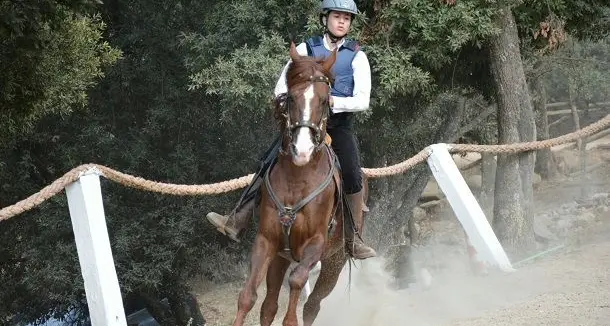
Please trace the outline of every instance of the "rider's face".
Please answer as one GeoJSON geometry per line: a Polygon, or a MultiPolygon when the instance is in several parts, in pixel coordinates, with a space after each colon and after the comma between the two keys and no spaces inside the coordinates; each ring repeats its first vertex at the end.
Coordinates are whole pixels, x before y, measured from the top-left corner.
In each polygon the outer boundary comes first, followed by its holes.
{"type": "Polygon", "coordinates": [[[327,23],[327,27],[329,31],[333,34],[338,37],[342,37],[346,35],[349,31],[351,24],[351,18],[352,18],[351,14],[343,12],[332,11],[328,14],[327,23]]]}

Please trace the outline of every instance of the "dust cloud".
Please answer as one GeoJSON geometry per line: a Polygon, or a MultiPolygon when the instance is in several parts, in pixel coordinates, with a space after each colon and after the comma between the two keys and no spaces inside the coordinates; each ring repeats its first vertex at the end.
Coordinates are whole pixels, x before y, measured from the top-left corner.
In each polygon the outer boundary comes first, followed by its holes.
{"type": "Polygon", "coordinates": [[[520,268],[511,273],[496,271],[484,276],[475,276],[464,268],[460,269],[460,262],[445,272],[433,272],[430,287],[422,283],[422,277],[408,289],[398,290],[393,288],[390,276],[384,272],[382,258],[358,262],[357,268],[352,268],[352,283],[348,289],[348,269],[345,268],[335,289],[322,304],[322,308],[314,326],[346,325],[360,326],[395,325],[462,325],[467,326],[504,325],[606,325],[610,317],[610,293],[606,290],[610,281],[610,274],[607,268],[610,264],[610,242],[590,244],[585,247],[547,257],[543,261],[520,268]]]}
{"type": "MultiPolygon", "coordinates": [[[[351,269],[351,285],[348,283],[350,268],[346,265],[332,293],[323,302],[314,326],[348,325],[352,326],[403,325],[461,325],[465,326],[510,325],[607,325],[610,318],[610,290],[610,219],[610,152],[604,149],[590,152],[590,162],[596,160],[603,162],[599,168],[574,178],[566,178],[538,185],[535,190],[535,214],[538,225],[543,227],[550,238],[550,243],[540,246],[538,252],[562,244],[562,249],[521,265],[511,274],[490,268],[487,275],[477,276],[472,273],[466,251],[464,234],[457,220],[450,210],[436,212],[436,217],[422,220],[422,232],[430,228],[429,237],[413,248],[412,255],[416,280],[407,289],[397,289],[383,256],[355,262],[351,269]],[[587,194],[583,197],[583,184],[587,194]]],[[[235,315],[237,294],[243,283],[221,285],[199,290],[202,309],[210,325],[230,325],[235,315]]],[[[264,282],[259,290],[259,299],[248,317],[247,325],[259,325],[258,313],[266,292],[264,282]]],[[[286,285],[280,294],[279,310],[273,325],[281,325],[286,309],[288,289],[286,285]]],[[[311,273],[310,284],[314,286],[318,273],[311,273]]],[[[301,323],[303,299],[297,311],[301,323]]]]}
{"type": "MultiPolygon", "coordinates": [[[[350,325],[434,325],[445,324],[454,319],[475,316],[477,311],[502,303],[507,296],[512,296],[503,289],[498,289],[480,284],[481,278],[471,274],[458,262],[454,262],[451,274],[445,272],[431,273],[425,268],[416,268],[418,281],[406,289],[396,289],[389,274],[384,269],[383,257],[356,262],[352,267],[351,284],[348,285],[349,268],[346,264],[336,288],[324,302],[315,325],[326,326],[343,324],[350,325]]],[[[495,276],[488,274],[487,278],[495,276]]]]}

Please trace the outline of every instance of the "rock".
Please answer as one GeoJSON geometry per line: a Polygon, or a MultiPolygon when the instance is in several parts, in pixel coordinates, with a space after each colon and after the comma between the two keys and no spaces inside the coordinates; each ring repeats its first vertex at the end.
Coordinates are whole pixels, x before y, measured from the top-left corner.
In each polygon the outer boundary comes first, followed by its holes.
{"type": "Polygon", "coordinates": [[[473,152],[469,152],[464,155],[460,154],[456,154],[452,155],[452,157],[455,163],[459,169],[463,169],[463,168],[467,167],[473,163],[481,160],[481,154],[479,153],[473,152]]]}
{"type": "MultiPolygon", "coordinates": [[[[560,171],[565,174],[571,174],[577,172],[581,170],[581,163],[580,152],[576,149],[567,149],[565,150],[561,150],[554,153],[558,163],[558,167],[560,171]]],[[[601,155],[595,155],[587,150],[586,157],[586,161],[588,166],[592,166],[601,163],[603,163],[604,159],[601,155]]]]}
{"type": "Polygon", "coordinates": [[[534,219],[534,231],[536,235],[544,239],[549,240],[555,240],[558,238],[549,230],[549,226],[553,224],[551,220],[549,216],[544,215],[539,215],[541,216],[536,216],[534,219]]]}
{"type": "Polygon", "coordinates": [[[415,207],[412,212],[412,217],[415,222],[418,222],[426,218],[427,216],[426,210],[423,210],[425,209],[419,207],[415,207]]]}
{"type": "Polygon", "coordinates": [[[574,201],[560,205],[558,213],[561,215],[563,215],[571,213],[576,211],[578,207],[578,203],[574,201]]]}
{"type": "Polygon", "coordinates": [[[536,173],[534,173],[533,180],[533,185],[537,185],[541,183],[542,181],[542,179],[540,175],[536,173]]]}
{"type": "Polygon", "coordinates": [[[464,177],[466,182],[470,189],[474,192],[480,190],[482,185],[482,179],[481,175],[477,174],[473,174],[473,175],[466,176],[464,177]]]}
{"type": "Polygon", "coordinates": [[[603,202],[608,201],[609,196],[610,194],[608,193],[596,193],[591,196],[592,201],[593,200],[599,202],[603,202]]]}
{"type": "Polygon", "coordinates": [[[559,231],[563,232],[570,228],[571,226],[571,221],[566,219],[561,219],[557,221],[556,226],[559,231]]]}
{"type": "Polygon", "coordinates": [[[576,216],[576,220],[579,221],[587,223],[590,223],[596,220],[596,215],[589,211],[586,211],[576,216]]]}
{"type": "Polygon", "coordinates": [[[441,199],[445,197],[438,185],[434,180],[430,180],[427,184],[420,198],[424,201],[428,201],[441,199]]]}

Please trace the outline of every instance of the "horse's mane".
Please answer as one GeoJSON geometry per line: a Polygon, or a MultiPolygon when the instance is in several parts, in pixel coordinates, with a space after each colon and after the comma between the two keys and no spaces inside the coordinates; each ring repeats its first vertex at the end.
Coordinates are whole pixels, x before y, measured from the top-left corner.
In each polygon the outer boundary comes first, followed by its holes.
{"type": "MultiPolygon", "coordinates": [[[[298,59],[294,60],[290,63],[286,73],[286,79],[287,87],[289,91],[296,85],[310,81],[309,78],[313,74],[315,70],[322,72],[324,76],[326,76],[332,84],[334,81],[334,77],[331,71],[324,69],[322,64],[325,59],[323,58],[315,58],[307,56],[302,56],[298,59]]],[[[288,94],[282,94],[274,101],[274,118],[280,129],[285,121],[284,120],[281,114],[285,113],[285,107],[288,94]]]]}

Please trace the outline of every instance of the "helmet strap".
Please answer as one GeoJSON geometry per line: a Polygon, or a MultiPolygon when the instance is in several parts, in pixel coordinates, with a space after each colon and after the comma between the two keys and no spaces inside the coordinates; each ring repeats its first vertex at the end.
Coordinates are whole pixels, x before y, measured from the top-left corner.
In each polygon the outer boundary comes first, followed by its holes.
{"type": "Polygon", "coordinates": [[[335,35],[326,28],[325,32],[328,36],[331,41],[331,43],[333,43],[335,44],[348,35],[346,35],[342,37],[339,37],[335,35]]]}

